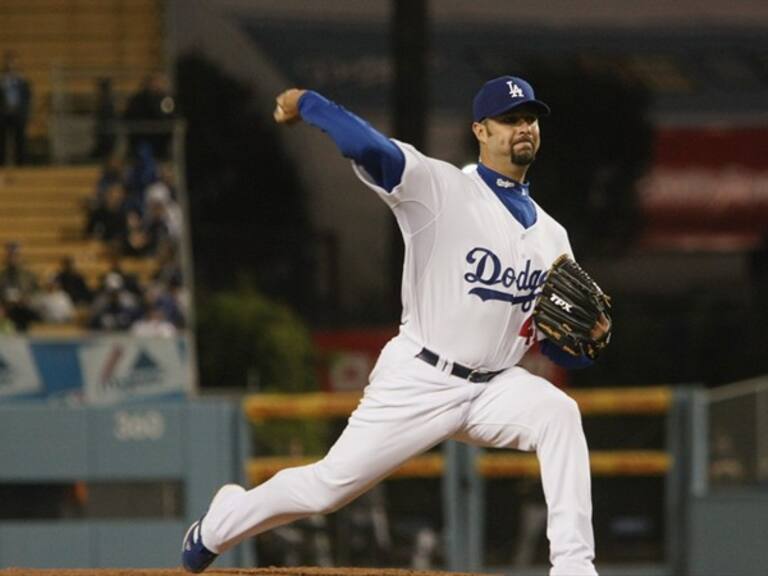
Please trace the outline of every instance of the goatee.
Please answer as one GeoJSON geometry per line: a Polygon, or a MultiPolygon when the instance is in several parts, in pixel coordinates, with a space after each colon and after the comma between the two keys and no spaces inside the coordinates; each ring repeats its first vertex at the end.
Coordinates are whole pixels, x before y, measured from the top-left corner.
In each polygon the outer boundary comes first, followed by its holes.
{"type": "Polygon", "coordinates": [[[518,153],[513,152],[511,156],[511,162],[516,165],[521,166],[527,166],[531,164],[535,159],[535,153],[532,151],[526,151],[518,153]]]}

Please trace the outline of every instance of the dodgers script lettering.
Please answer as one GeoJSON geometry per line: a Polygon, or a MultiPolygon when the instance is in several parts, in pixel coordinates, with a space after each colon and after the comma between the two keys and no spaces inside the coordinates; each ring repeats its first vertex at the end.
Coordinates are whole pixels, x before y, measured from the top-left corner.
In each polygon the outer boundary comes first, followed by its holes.
{"type": "Polygon", "coordinates": [[[484,286],[500,286],[507,289],[514,289],[514,292],[504,291],[498,289],[475,287],[469,290],[469,294],[476,295],[484,301],[491,300],[499,300],[509,302],[513,305],[520,304],[523,311],[527,311],[531,309],[533,302],[538,294],[537,290],[545,281],[547,272],[540,269],[531,270],[532,264],[530,259],[526,260],[524,266],[520,269],[504,266],[498,256],[488,248],[476,247],[467,254],[466,261],[473,266],[472,270],[464,274],[464,280],[472,284],[480,284],[484,286]]]}

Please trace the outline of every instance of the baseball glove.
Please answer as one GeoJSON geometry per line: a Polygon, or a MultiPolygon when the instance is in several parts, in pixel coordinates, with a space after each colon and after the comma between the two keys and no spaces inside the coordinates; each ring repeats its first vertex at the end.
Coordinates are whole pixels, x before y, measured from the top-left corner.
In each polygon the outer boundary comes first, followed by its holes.
{"type": "Polygon", "coordinates": [[[548,339],[563,350],[575,356],[585,355],[594,361],[602,349],[608,345],[611,334],[611,306],[610,297],[606,295],[589,275],[571,258],[564,254],[555,261],[549,271],[533,311],[533,316],[536,327],[544,333],[548,339]]]}

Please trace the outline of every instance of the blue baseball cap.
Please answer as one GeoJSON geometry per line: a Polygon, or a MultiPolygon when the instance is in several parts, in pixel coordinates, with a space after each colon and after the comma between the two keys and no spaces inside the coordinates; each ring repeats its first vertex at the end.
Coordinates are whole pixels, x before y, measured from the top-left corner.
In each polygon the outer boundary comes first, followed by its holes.
{"type": "Polygon", "coordinates": [[[540,115],[545,116],[550,114],[549,106],[535,98],[534,90],[528,82],[519,77],[507,76],[501,76],[485,83],[476,95],[473,101],[473,113],[474,121],[479,122],[483,119],[500,115],[521,105],[528,105],[540,115]]]}

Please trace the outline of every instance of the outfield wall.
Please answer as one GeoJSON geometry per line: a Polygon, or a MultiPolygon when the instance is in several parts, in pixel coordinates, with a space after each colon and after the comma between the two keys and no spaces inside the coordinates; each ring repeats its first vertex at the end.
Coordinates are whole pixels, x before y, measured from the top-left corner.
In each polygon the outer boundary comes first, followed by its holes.
{"type": "MultiPolygon", "coordinates": [[[[0,519],[0,567],[19,566],[39,568],[112,567],[170,567],[179,565],[181,541],[187,526],[204,512],[214,491],[222,484],[241,480],[241,438],[247,438],[238,429],[242,421],[237,404],[221,400],[206,400],[103,407],[66,407],[30,403],[0,406],[0,485],[21,487],[19,494],[37,486],[47,487],[37,497],[47,499],[51,492],[62,493],[62,501],[53,500],[45,506],[52,511],[40,517],[37,502],[5,503],[6,511],[13,503],[18,517],[0,519]],[[114,502],[104,501],[100,507],[88,504],[101,493],[113,494],[114,502]],[[141,494],[160,494],[156,506],[141,500],[141,494]],[[38,517],[23,518],[25,510],[38,517]],[[157,492],[147,489],[157,485],[157,492]]],[[[221,559],[221,567],[248,564],[248,546],[221,559]]]]}

